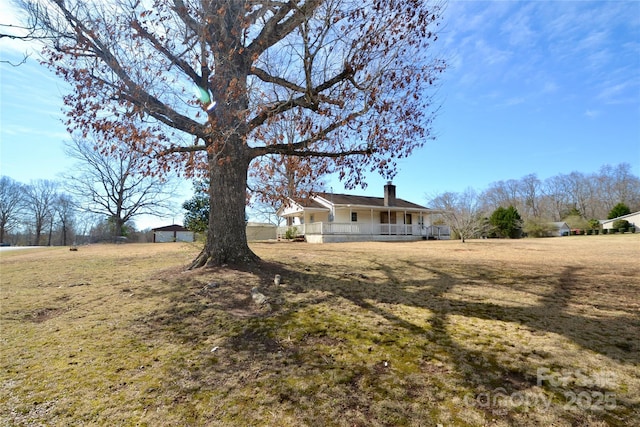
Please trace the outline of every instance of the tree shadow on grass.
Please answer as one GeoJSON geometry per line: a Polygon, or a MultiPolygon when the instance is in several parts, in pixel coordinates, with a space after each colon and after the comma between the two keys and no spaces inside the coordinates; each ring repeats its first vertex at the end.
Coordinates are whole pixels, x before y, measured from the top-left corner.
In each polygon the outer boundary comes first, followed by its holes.
{"type": "MultiPolygon", "coordinates": [[[[457,367],[457,371],[463,374],[466,385],[490,391],[486,395],[491,397],[491,390],[506,394],[527,390],[538,384],[538,378],[529,371],[499,366],[492,350],[478,351],[467,348],[456,341],[449,331],[452,317],[459,316],[484,320],[505,322],[523,326],[536,335],[550,333],[561,335],[585,350],[600,354],[620,363],[634,366],[638,364],[640,353],[632,350],[638,344],[635,337],[640,336],[640,322],[636,315],[599,318],[579,315],[569,311],[577,281],[577,268],[565,267],[560,276],[548,282],[555,283],[546,294],[540,295],[535,303],[521,306],[502,305],[492,302],[454,299],[446,295],[459,284],[492,276],[492,272],[479,265],[468,265],[466,277],[453,276],[439,269],[422,266],[407,262],[410,271],[421,269],[438,277],[432,280],[404,280],[397,275],[397,268],[390,268],[383,264],[377,266],[388,277],[388,283],[394,284],[394,291],[380,296],[369,293],[363,299],[360,293],[340,293],[361,308],[374,312],[417,336],[430,331],[394,314],[379,304],[401,305],[411,300],[414,306],[429,310],[433,315],[429,321],[431,334],[437,343],[444,343],[457,367]],[[486,371],[488,367],[498,368],[501,374],[497,377],[478,377],[477,371],[486,371]],[[422,290],[422,297],[416,297],[416,287],[422,290]],[[468,367],[477,368],[470,371],[468,367]]],[[[609,387],[621,384],[590,384],[587,390],[579,384],[569,391],[577,394],[585,390],[594,391],[600,395],[609,391],[609,387]]],[[[619,397],[618,405],[636,413],[640,410],[639,402],[619,397]]],[[[612,425],[625,424],[612,413],[604,413],[602,418],[612,425]]],[[[553,392],[557,398],[566,400],[566,389],[556,388],[553,392]]],[[[583,416],[567,413],[566,417],[579,423],[583,416]]],[[[550,369],[542,359],[537,368],[550,369]]],[[[573,375],[578,367],[564,366],[564,370],[573,368],[573,375]]],[[[520,280],[529,280],[525,275],[520,280]]],[[[486,409],[496,409],[488,405],[486,409]]]]}
{"type": "MultiPolygon", "coordinates": [[[[333,359],[332,348],[343,347],[353,351],[361,351],[353,344],[345,343],[340,333],[335,333],[331,312],[310,312],[317,315],[317,321],[300,325],[306,334],[287,341],[280,328],[299,320],[299,313],[323,304],[329,307],[341,300],[348,301],[361,310],[385,321],[418,341],[427,340],[433,348],[424,348],[424,353],[444,352],[457,371],[447,379],[458,383],[452,387],[471,392],[471,402],[483,391],[500,389],[507,394],[529,390],[537,385],[537,377],[531,372],[545,363],[524,369],[501,366],[491,348],[474,349],[466,345],[450,333],[454,317],[521,325],[533,334],[559,334],[586,350],[632,365],[640,362],[634,339],[640,330],[638,319],[628,316],[597,318],[571,312],[570,307],[576,288],[578,268],[566,267],[558,277],[518,275],[513,284],[526,289],[526,282],[545,279],[549,284],[547,293],[532,295],[530,304],[499,304],[489,298],[480,301],[451,296],[458,285],[473,283],[478,286],[488,283],[496,273],[485,266],[466,264],[464,272],[452,274],[445,268],[420,265],[406,260],[407,271],[423,271],[425,278],[406,279],[397,268],[378,261],[376,268],[384,276],[383,280],[368,278],[368,272],[349,271],[339,277],[302,267],[294,269],[275,263],[265,263],[257,269],[229,272],[223,269],[202,270],[163,287],[171,303],[139,319],[149,335],[159,334],[201,347],[201,353],[221,349],[208,360],[215,360],[207,369],[217,378],[230,375],[239,378],[228,387],[242,387],[251,382],[273,385],[279,375],[291,379],[272,390],[281,404],[293,411],[295,407],[319,410],[307,405],[307,399],[318,393],[318,389],[292,385],[291,377],[325,376],[336,385],[334,394],[348,400],[342,410],[356,411],[354,418],[373,416],[372,393],[389,397],[386,391],[371,391],[370,382],[387,374],[381,364],[353,363],[333,359]],[[257,285],[274,302],[273,311],[264,311],[254,306],[248,290],[257,285]],[[388,307],[407,306],[425,310],[426,325],[409,320],[388,307]],[[278,287],[271,285],[275,273],[283,276],[283,285],[278,287]]],[[[489,417],[498,416],[510,423],[519,422],[511,412],[492,406],[482,407],[489,417]]],[[[427,383],[408,382],[403,385],[416,394],[427,393],[427,383]]],[[[378,338],[370,331],[362,331],[363,341],[375,343],[368,349],[375,352],[378,338]]],[[[573,423],[584,421],[584,415],[565,411],[560,415],[573,423]]],[[[638,402],[619,398],[619,405],[637,409],[638,402]]],[[[607,413],[601,415],[606,422],[616,424],[616,420],[607,413]]],[[[430,361],[424,371],[437,373],[437,369],[430,361]]],[[[562,389],[553,391],[558,399],[563,399],[562,389]]],[[[317,414],[306,421],[313,423],[319,419],[317,414]]],[[[338,328],[358,328],[356,323],[338,328]]]]}

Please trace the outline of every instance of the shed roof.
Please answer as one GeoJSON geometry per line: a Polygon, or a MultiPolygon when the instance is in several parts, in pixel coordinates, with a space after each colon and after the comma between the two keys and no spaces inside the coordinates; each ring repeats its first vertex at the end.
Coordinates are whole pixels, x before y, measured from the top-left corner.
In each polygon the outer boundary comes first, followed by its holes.
{"type": "Polygon", "coordinates": [[[151,230],[155,232],[162,231],[190,231],[184,227],[185,226],[174,224],[170,225],[156,228],[154,228],[151,230]]]}

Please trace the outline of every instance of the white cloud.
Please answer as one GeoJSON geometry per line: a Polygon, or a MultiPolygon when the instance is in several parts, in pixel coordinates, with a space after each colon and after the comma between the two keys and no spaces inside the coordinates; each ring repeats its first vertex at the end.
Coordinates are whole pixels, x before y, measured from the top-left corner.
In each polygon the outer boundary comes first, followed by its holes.
{"type": "Polygon", "coordinates": [[[476,53],[476,59],[481,61],[489,65],[501,64],[507,62],[512,55],[510,51],[501,49],[483,39],[478,39],[474,45],[476,53]]]}
{"type": "Polygon", "coordinates": [[[510,45],[516,46],[520,49],[526,47],[535,45],[539,34],[531,27],[533,26],[531,17],[536,15],[536,11],[532,10],[535,6],[534,4],[530,4],[517,10],[515,14],[505,21],[501,27],[501,33],[506,36],[510,45]]]}
{"type": "Polygon", "coordinates": [[[546,94],[550,94],[555,93],[559,90],[559,86],[553,81],[549,81],[545,82],[542,89],[542,93],[546,94]]]}
{"type": "MultiPolygon", "coordinates": [[[[611,82],[605,82],[604,86],[597,95],[597,99],[609,104],[618,104],[628,102],[637,96],[638,88],[636,87],[633,91],[633,82],[629,81],[626,81],[621,83],[611,82]]],[[[636,103],[637,99],[635,99],[636,103]]]]}
{"type": "Polygon", "coordinates": [[[525,98],[523,97],[514,97],[507,99],[503,105],[503,106],[507,107],[519,105],[524,103],[525,102],[525,98]]]}

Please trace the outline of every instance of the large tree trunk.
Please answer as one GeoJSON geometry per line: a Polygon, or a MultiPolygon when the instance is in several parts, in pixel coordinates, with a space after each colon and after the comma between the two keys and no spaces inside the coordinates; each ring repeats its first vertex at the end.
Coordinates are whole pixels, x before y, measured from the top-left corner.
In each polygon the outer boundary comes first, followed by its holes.
{"type": "MultiPolygon", "coordinates": [[[[207,144],[208,149],[209,189],[210,206],[209,223],[205,248],[192,264],[191,268],[229,264],[240,265],[257,262],[259,258],[252,252],[247,244],[245,210],[247,199],[247,177],[249,164],[251,160],[249,148],[247,142],[246,112],[249,104],[247,94],[247,78],[249,71],[249,62],[239,53],[243,49],[231,49],[232,45],[238,48],[242,46],[242,29],[238,28],[228,33],[235,42],[219,51],[213,51],[217,63],[215,74],[211,79],[212,97],[217,106],[208,111],[210,121],[213,125],[211,139],[207,144]]],[[[239,25],[244,9],[240,2],[230,2],[230,10],[226,13],[233,23],[239,25]]]]}
{"type": "Polygon", "coordinates": [[[204,249],[193,262],[190,268],[196,268],[204,266],[217,266],[226,264],[235,265],[240,265],[258,262],[259,258],[252,252],[247,243],[245,214],[247,175],[249,162],[246,146],[240,140],[227,143],[219,156],[210,155],[208,160],[209,168],[210,186],[209,190],[210,206],[209,224],[206,243],[204,249]]]}

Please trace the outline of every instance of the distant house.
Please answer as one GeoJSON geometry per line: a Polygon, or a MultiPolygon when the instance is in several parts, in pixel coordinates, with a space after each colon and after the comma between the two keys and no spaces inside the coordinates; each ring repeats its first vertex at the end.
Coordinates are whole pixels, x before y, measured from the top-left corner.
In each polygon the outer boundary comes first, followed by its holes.
{"type": "Polygon", "coordinates": [[[285,219],[287,225],[278,228],[278,238],[283,237],[287,234],[302,237],[307,241],[313,243],[356,241],[405,241],[425,239],[450,239],[449,226],[432,226],[432,215],[441,213],[425,207],[396,197],[396,187],[389,182],[384,187],[384,197],[375,197],[327,193],[319,193],[305,200],[291,200],[277,211],[278,216],[285,219]]]}
{"type": "Polygon", "coordinates": [[[617,218],[605,220],[600,220],[600,223],[603,229],[613,229],[613,223],[618,220],[627,220],[631,226],[638,228],[640,224],[640,211],[621,216],[617,218]]]}
{"type": "Polygon", "coordinates": [[[152,229],[153,233],[153,243],[176,242],[193,242],[195,238],[194,233],[188,230],[184,227],[180,225],[173,224],[173,225],[166,226],[152,229]]]}
{"type": "Polygon", "coordinates": [[[571,228],[565,223],[567,222],[553,222],[551,223],[552,229],[550,232],[550,236],[560,237],[561,236],[569,236],[571,231],[571,228]]]}

